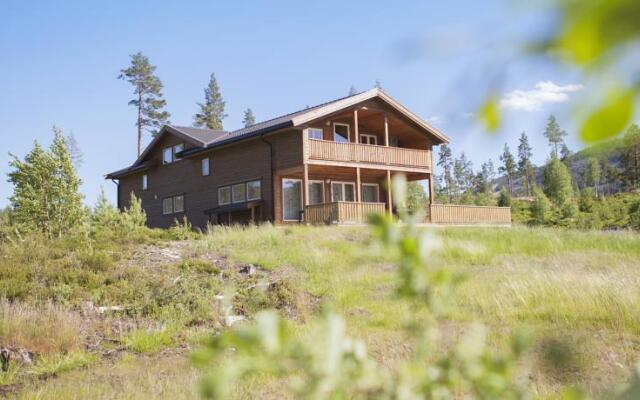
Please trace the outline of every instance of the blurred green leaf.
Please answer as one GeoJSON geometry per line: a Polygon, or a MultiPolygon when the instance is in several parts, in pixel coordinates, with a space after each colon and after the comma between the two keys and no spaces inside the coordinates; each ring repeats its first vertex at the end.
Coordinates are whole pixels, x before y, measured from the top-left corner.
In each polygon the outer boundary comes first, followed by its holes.
{"type": "Polygon", "coordinates": [[[491,94],[482,105],[479,110],[478,115],[480,120],[490,132],[495,132],[500,125],[500,112],[498,103],[495,95],[491,94]]]}
{"type": "Polygon", "coordinates": [[[599,141],[610,138],[624,130],[630,122],[633,115],[634,107],[634,93],[630,90],[615,90],[608,96],[606,101],[602,106],[591,113],[584,122],[581,128],[581,138],[588,143],[599,141]]]}

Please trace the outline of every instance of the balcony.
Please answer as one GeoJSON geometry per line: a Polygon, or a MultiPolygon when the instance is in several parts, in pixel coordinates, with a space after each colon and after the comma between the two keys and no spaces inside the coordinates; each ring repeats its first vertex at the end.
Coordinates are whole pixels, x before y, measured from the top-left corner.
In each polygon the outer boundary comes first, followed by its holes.
{"type": "Polygon", "coordinates": [[[342,202],[331,202],[305,206],[304,216],[306,222],[313,224],[361,224],[367,222],[367,218],[369,214],[383,214],[385,211],[385,203],[379,203],[342,202]]]}
{"type": "Polygon", "coordinates": [[[418,169],[425,172],[430,172],[431,166],[431,151],[415,149],[392,147],[354,143],[341,143],[332,141],[313,139],[308,139],[306,142],[308,147],[307,154],[309,160],[314,160],[352,164],[367,164],[371,165],[401,167],[412,169],[418,169]]]}

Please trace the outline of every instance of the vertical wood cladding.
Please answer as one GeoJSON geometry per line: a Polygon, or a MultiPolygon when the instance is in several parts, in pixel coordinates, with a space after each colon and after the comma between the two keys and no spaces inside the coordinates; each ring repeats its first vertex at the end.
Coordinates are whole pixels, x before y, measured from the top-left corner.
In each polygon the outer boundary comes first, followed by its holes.
{"type": "MultiPolygon", "coordinates": [[[[147,226],[165,228],[171,226],[174,220],[182,220],[184,215],[194,227],[204,228],[209,220],[204,211],[217,206],[217,187],[253,180],[261,180],[262,204],[261,220],[272,220],[273,200],[273,184],[271,173],[270,146],[258,137],[206,152],[192,158],[182,160],[166,165],[162,165],[162,149],[184,141],[170,134],[161,139],[146,159],[155,161],[155,166],[146,171],[122,177],[119,183],[119,208],[123,209],[129,205],[131,191],[142,200],[142,205],[147,215],[147,226]],[[185,211],[181,213],[162,215],[162,199],[177,194],[184,194],[185,211]],[[210,158],[210,176],[202,176],[201,166],[202,158],[210,158]],[[142,191],[142,177],[145,173],[148,177],[148,190],[142,191]]],[[[300,131],[287,131],[264,137],[273,144],[274,168],[288,168],[302,163],[302,141],[300,131]]],[[[237,212],[238,222],[246,220],[246,213],[237,212]]],[[[185,148],[191,147],[187,142],[185,148]]]]}

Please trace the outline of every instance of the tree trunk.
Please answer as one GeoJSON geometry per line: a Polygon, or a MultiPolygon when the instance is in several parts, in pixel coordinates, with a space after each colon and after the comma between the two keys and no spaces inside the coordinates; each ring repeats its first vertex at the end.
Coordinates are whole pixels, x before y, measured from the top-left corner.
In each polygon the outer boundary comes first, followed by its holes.
{"type": "Polygon", "coordinates": [[[137,124],[137,156],[139,157],[141,153],[142,128],[142,106],[143,108],[142,99],[142,92],[140,92],[139,95],[138,113],[137,124]]]}

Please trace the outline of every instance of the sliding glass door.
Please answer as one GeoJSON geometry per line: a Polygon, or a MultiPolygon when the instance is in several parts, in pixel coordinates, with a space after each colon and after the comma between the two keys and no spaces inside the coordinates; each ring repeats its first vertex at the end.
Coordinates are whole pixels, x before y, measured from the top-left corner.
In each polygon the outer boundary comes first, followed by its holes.
{"type": "Polygon", "coordinates": [[[282,186],[283,220],[288,221],[298,221],[300,218],[300,213],[302,210],[302,182],[298,179],[282,179],[282,186]]]}

